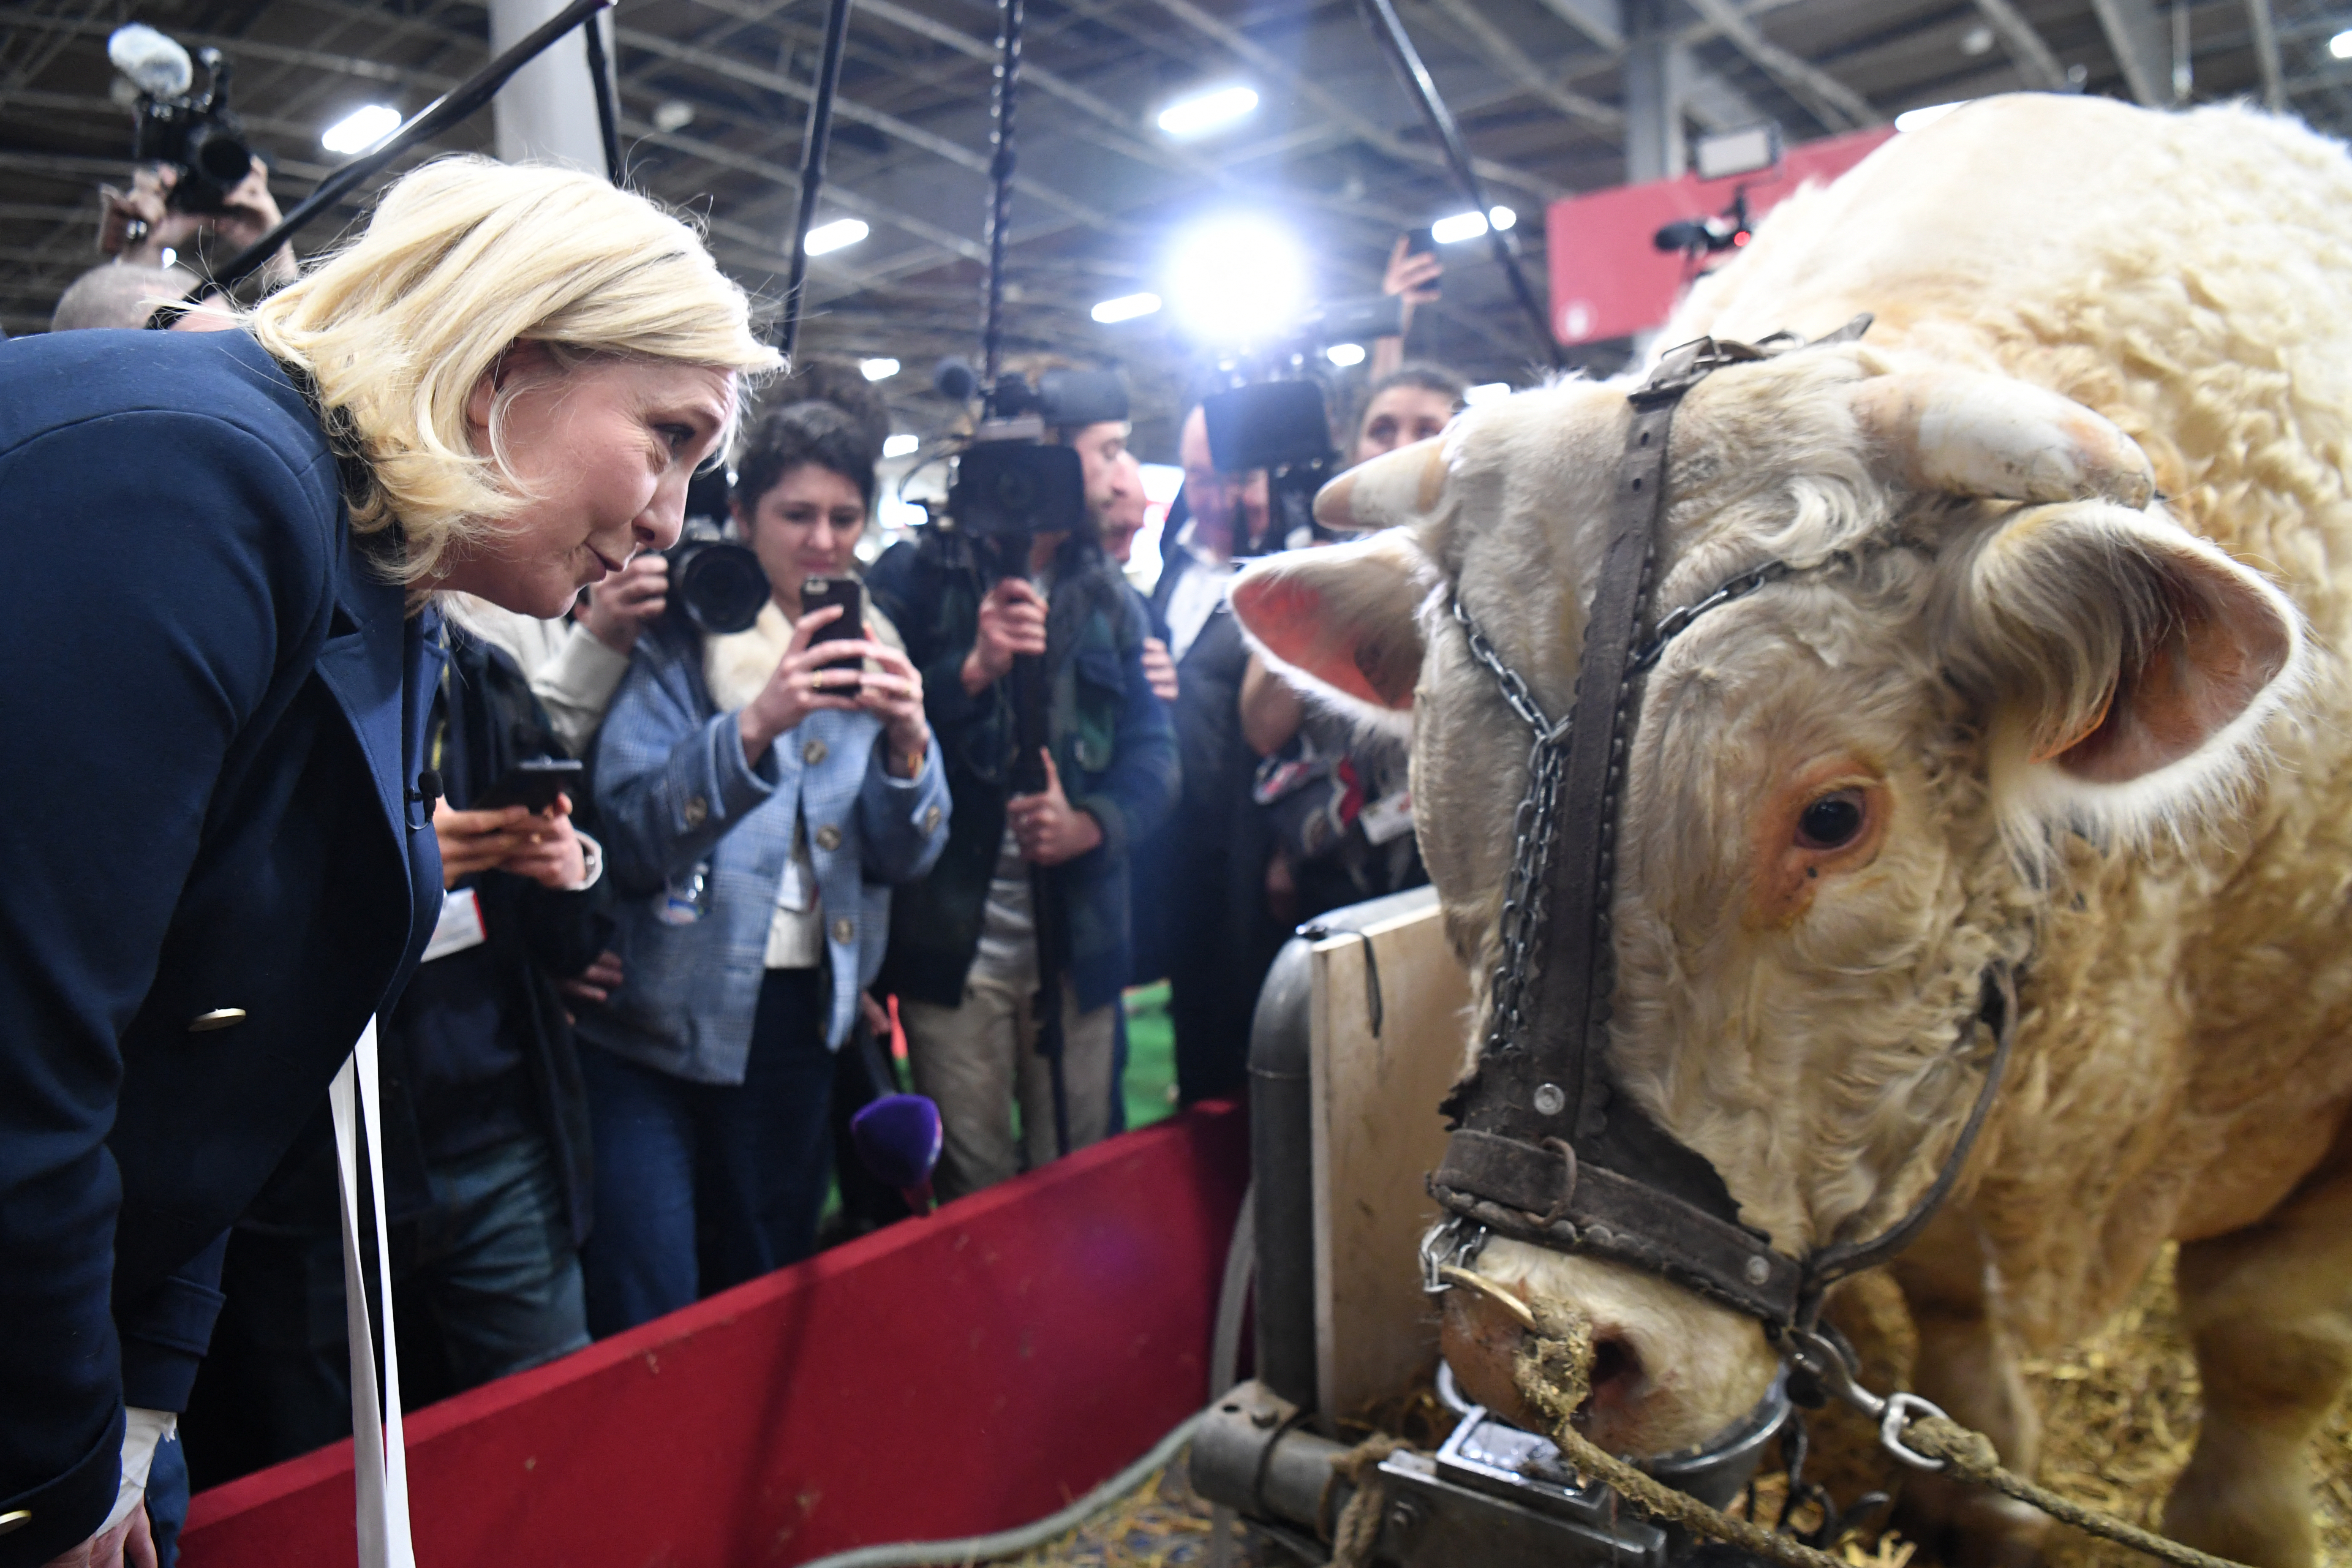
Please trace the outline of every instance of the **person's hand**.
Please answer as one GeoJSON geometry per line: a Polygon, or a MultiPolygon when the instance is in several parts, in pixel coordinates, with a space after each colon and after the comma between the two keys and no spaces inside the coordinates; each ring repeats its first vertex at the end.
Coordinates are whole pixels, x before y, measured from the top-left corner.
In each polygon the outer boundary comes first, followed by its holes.
{"type": "Polygon", "coordinates": [[[920,674],[901,653],[875,639],[868,626],[868,640],[878,651],[874,659],[880,669],[862,670],[857,706],[883,720],[887,750],[886,767],[895,777],[912,778],[919,772],[930,741],[920,674]]]}
{"type": "Polygon", "coordinates": [[[961,682],[969,695],[975,696],[1010,671],[1014,658],[1021,654],[1042,655],[1046,651],[1046,602],[1031,584],[1015,576],[1001,580],[981,603],[976,639],[961,669],[961,682]]]}
{"type": "Polygon", "coordinates": [[[1147,637],[1143,642],[1142,656],[1143,669],[1150,688],[1164,703],[1174,703],[1179,696],[1179,683],[1176,667],[1164,642],[1156,637],[1147,637]]]}
{"type": "Polygon", "coordinates": [[[882,1003],[867,992],[861,990],[858,994],[860,1016],[869,1033],[887,1045],[892,1038],[892,1029],[888,1012],[882,1003]]]}
{"type": "Polygon", "coordinates": [[[498,869],[529,879],[557,891],[578,889],[586,877],[585,850],[570,819],[572,805],[568,795],[560,794],[554,804],[544,812],[528,817],[520,826],[526,842],[499,863],[498,869]]]}
{"type": "MultiPolygon", "coordinates": [[[[226,194],[222,213],[198,216],[218,236],[240,252],[260,240],[281,221],[282,214],[268,187],[268,167],[258,156],[253,159],[247,174],[226,194]]],[[[274,268],[280,258],[290,261],[290,250],[283,250],[271,261],[274,268]]]]}
{"type": "MultiPolygon", "coordinates": [[[[256,156],[246,177],[225,195],[223,212],[201,213],[171,208],[168,198],[179,181],[179,171],[168,165],[148,164],[135,170],[130,193],[101,187],[101,220],[99,239],[100,252],[130,263],[161,266],[164,249],[191,255],[194,242],[206,232],[216,234],[238,253],[257,241],[278,224],[282,215],[268,187],[267,166],[256,156]]],[[[290,279],[296,269],[289,244],[271,258],[266,268],[273,278],[290,279]]]]}
{"type": "Polygon", "coordinates": [[[530,847],[535,817],[522,805],[489,810],[458,810],[443,798],[436,802],[433,825],[440,846],[445,889],[454,888],[461,879],[499,867],[510,857],[530,847]]]}
{"type": "Polygon", "coordinates": [[[1104,837],[1099,825],[1090,814],[1072,807],[1065,795],[1050,750],[1043,752],[1047,784],[1041,793],[1013,797],[1007,804],[1008,816],[1023,858],[1034,865],[1053,867],[1081,856],[1100,845],[1104,837]]]}
{"type": "Polygon", "coordinates": [[[143,1499],[114,1529],[90,1539],[51,1560],[44,1568],[158,1568],[158,1558],[143,1499]]]}
{"type": "Polygon", "coordinates": [[[1415,305],[1439,300],[1443,294],[1436,285],[1444,271],[1443,260],[1433,252],[1412,253],[1408,237],[1400,236],[1392,249],[1383,278],[1382,293],[1402,298],[1399,336],[1408,332],[1415,305]]]}
{"type": "Polygon", "coordinates": [[[822,710],[856,710],[864,685],[861,660],[878,658],[888,651],[882,645],[860,638],[831,641],[813,647],[810,640],[815,631],[839,618],[845,611],[837,604],[817,609],[797,621],[786,649],[764,687],[737,715],[746,762],[756,766],[776,737],[796,728],[810,713],[822,710]]]}
{"type": "Polygon", "coordinates": [[[607,949],[577,975],[556,980],[557,987],[562,994],[574,1000],[600,1004],[606,1002],[612,991],[619,987],[625,977],[618,953],[607,949]]]}
{"type": "Polygon", "coordinates": [[[643,630],[667,610],[668,562],[658,552],[644,552],[632,558],[619,573],[590,587],[574,618],[613,652],[626,656],[643,630]]]}
{"type": "Polygon", "coordinates": [[[132,264],[160,265],[162,247],[172,241],[156,237],[164,224],[184,225],[187,215],[172,214],[167,206],[169,193],[176,180],[176,171],[152,164],[134,168],[131,189],[126,192],[100,185],[101,213],[97,244],[101,254],[132,264]]]}

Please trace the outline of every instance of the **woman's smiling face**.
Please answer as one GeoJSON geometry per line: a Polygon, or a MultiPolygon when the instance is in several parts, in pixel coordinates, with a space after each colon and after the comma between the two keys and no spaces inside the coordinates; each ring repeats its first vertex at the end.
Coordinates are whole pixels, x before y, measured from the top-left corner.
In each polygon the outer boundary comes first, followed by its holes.
{"type": "Polygon", "coordinates": [[[680,533],[688,483],[696,468],[712,455],[730,428],[736,392],[731,371],[664,361],[589,360],[562,372],[544,349],[528,342],[516,344],[477,384],[467,403],[468,423],[478,452],[490,452],[493,412],[508,468],[526,501],[495,526],[490,538],[462,552],[431,585],[470,593],[518,613],[545,619],[562,615],[582,588],[619,569],[636,551],[666,549],[680,533]]]}

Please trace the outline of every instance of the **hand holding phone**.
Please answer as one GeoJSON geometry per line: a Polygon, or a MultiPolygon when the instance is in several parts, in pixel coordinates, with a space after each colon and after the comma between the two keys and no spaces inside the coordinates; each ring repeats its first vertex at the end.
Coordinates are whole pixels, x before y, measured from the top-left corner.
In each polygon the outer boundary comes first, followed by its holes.
{"type": "Polygon", "coordinates": [[[478,811],[497,810],[520,805],[535,815],[545,812],[556,804],[557,796],[568,789],[576,792],[584,765],[575,759],[542,757],[524,760],[512,766],[472,808],[478,811]]]}
{"type": "Polygon", "coordinates": [[[803,618],[825,607],[839,607],[841,615],[814,630],[810,639],[812,646],[824,642],[863,640],[865,634],[862,622],[862,586],[856,578],[810,577],[803,582],[801,596],[801,612],[803,618]]]}

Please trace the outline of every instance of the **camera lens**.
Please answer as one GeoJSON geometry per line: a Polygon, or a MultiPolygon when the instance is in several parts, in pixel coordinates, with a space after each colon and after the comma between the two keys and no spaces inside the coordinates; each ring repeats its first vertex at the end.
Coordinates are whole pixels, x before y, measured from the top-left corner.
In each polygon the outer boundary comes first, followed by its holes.
{"type": "Polygon", "coordinates": [[[250,171],[253,154],[239,138],[214,125],[200,123],[190,132],[187,146],[188,160],[202,176],[225,189],[236,185],[250,171]]]}
{"type": "Polygon", "coordinates": [[[693,550],[677,567],[677,595],[690,621],[707,635],[724,635],[743,631],[754,625],[772,595],[771,585],[752,550],[733,542],[713,542],[693,550]]]}

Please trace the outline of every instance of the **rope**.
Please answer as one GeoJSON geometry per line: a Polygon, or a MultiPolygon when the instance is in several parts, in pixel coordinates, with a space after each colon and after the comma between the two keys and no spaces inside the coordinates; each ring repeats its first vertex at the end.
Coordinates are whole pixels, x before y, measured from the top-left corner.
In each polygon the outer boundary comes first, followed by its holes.
{"type": "Polygon", "coordinates": [[[1398,1450],[1410,1446],[1398,1438],[1377,1433],[1333,1460],[1334,1483],[1343,1480],[1356,1488],[1331,1529],[1333,1547],[1329,1568],[1369,1568],[1381,1534],[1386,1492],[1379,1479],[1379,1466],[1398,1450]]]}
{"type": "Polygon", "coordinates": [[[1944,1416],[1915,1418],[1905,1427],[1904,1441],[1920,1454],[1946,1460],[1960,1478],[2004,1493],[2082,1531],[2107,1539],[2180,1568],[2245,1568],[2242,1564],[2196,1550],[2053,1492],[2001,1467],[1992,1443],[1982,1435],[1944,1416]]]}
{"type": "MultiPolygon", "coordinates": [[[[1450,1282],[1475,1289],[1513,1313],[1528,1330],[1513,1368],[1517,1391],[1551,1424],[1551,1440],[1585,1475],[1601,1480],[1647,1514],[1791,1568],[1847,1568],[1839,1559],[1779,1533],[1730,1516],[1672,1488],[1591,1444],[1571,1421],[1589,1394],[1593,1345],[1591,1321],[1576,1310],[1525,1302],[1495,1282],[1466,1269],[1450,1267],[1440,1271],[1450,1282]]],[[[1944,1462],[1960,1479],[2000,1491],[2081,1531],[2111,1541],[2179,1568],[2246,1568],[2242,1564],[2190,1548],[2095,1509],[2069,1500],[2001,1467],[1991,1439],[1943,1415],[1914,1416],[1903,1428],[1900,1440],[1916,1454],[1944,1462]]]]}

